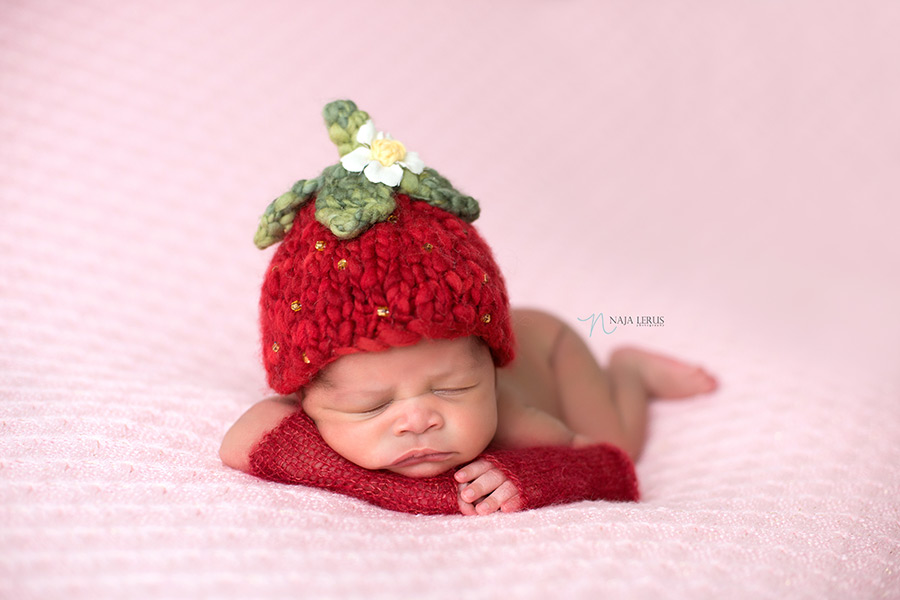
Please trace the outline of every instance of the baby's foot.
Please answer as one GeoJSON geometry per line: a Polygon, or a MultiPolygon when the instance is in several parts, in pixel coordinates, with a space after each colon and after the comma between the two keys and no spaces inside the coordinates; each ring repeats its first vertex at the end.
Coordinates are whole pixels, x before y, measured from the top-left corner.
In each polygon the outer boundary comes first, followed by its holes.
{"type": "Polygon", "coordinates": [[[626,369],[638,374],[650,395],[659,398],[683,398],[715,390],[719,384],[716,379],[699,366],[690,365],[669,357],[638,349],[629,347],[615,350],[610,358],[610,369],[626,369]]]}

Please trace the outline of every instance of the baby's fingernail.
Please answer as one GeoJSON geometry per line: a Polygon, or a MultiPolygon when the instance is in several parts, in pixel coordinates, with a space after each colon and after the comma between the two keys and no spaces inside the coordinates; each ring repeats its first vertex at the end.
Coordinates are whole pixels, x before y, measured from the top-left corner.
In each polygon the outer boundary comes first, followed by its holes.
{"type": "Polygon", "coordinates": [[[466,481],[467,479],[464,471],[457,471],[454,476],[457,481],[460,482],[466,481]]]}
{"type": "Polygon", "coordinates": [[[475,497],[475,493],[472,489],[468,489],[463,492],[463,498],[467,500],[473,500],[475,497]]]}

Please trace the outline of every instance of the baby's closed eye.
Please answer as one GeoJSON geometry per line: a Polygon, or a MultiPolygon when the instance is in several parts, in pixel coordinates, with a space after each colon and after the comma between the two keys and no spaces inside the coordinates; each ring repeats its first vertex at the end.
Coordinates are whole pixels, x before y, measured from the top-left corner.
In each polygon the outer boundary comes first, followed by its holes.
{"type": "Polygon", "coordinates": [[[474,389],[478,385],[467,385],[469,386],[449,387],[435,389],[431,390],[434,395],[446,397],[460,396],[474,389]]]}
{"type": "Polygon", "coordinates": [[[386,401],[377,404],[369,408],[361,408],[360,410],[352,411],[357,414],[366,415],[373,415],[382,412],[388,408],[394,401],[386,401]]]}

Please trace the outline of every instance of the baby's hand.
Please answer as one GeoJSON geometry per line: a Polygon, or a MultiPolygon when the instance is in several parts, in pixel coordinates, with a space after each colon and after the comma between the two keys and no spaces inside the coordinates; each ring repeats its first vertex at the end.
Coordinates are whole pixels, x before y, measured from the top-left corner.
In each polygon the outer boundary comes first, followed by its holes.
{"type": "Polygon", "coordinates": [[[514,512],[522,509],[523,501],[518,490],[505,474],[486,460],[480,459],[461,468],[454,476],[459,485],[459,493],[458,497],[460,510],[465,515],[487,515],[499,509],[503,512],[514,512]]]}

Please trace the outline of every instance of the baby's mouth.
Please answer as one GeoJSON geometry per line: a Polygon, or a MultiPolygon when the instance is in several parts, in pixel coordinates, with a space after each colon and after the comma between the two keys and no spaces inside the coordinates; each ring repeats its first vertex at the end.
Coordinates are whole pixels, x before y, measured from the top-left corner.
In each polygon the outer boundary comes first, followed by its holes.
{"type": "Polygon", "coordinates": [[[392,462],[391,467],[406,467],[429,462],[440,462],[446,460],[452,456],[453,452],[441,452],[429,449],[424,449],[420,450],[414,450],[406,453],[393,463],[392,462]]]}

